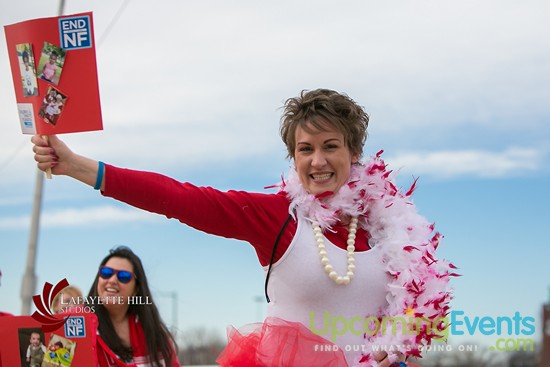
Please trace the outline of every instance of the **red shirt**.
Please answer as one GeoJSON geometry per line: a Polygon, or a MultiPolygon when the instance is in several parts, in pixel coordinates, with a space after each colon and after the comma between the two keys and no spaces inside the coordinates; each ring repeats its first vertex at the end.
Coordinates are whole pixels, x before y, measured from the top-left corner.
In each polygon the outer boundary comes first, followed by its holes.
{"type": "MultiPolygon", "coordinates": [[[[130,335],[130,342],[133,354],[134,362],[127,364],[119,360],[117,356],[112,352],[98,334],[97,339],[97,347],[98,367],[126,367],[145,366],[147,361],[147,349],[145,343],[145,338],[143,329],[140,322],[134,315],[130,314],[128,320],[130,335]]],[[[180,365],[175,351],[172,348],[172,362],[170,367],[179,367],[180,365]]]]}
{"type": "MultiPolygon", "coordinates": [[[[198,187],[191,184],[177,181],[166,176],[155,173],[118,168],[110,165],[105,165],[105,178],[104,195],[148,211],[164,215],[168,218],[174,218],[194,228],[213,235],[242,240],[250,243],[255,249],[260,263],[264,266],[268,265],[276,238],[289,214],[289,201],[285,193],[269,194],[230,190],[225,192],[208,187],[198,187]]],[[[296,222],[291,220],[281,237],[276,250],[275,262],[284,254],[291,242],[296,230],[296,222]]],[[[346,249],[348,232],[346,227],[334,226],[334,232],[328,231],[324,233],[330,241],[341,248],[346,249]]],[[[367,235],[363,229],[359,229],[355,245],[358,252],[368,250],[367,235]]]]}

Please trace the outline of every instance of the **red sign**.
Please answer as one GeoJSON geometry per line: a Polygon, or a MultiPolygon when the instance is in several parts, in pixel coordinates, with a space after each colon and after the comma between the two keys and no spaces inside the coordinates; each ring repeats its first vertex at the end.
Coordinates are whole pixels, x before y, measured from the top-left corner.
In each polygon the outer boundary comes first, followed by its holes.
{"type": "Polygon", "coordinates": [[[92,13],[79,14],[31,20],[5,26],[5,31],[9,57],[22,132],[26,134],[38,134],[45,135],[98,130],[103,130],[100,104],[92,13]]]}
{"type": "MultiPolygon", "coordinates": [[[[98,323],[97,317],[93,314],[73,314],[65,324],[47,332],[43,330],[43,325],[32,316],[14,316],[0,317],[0,365],[4,367],[14,367],[34,365],[46,367],[97,367],[96,343],[97,343],[96,335],[98,323]]],[[[55,315],[59,320],[63,321],[63,315],[55,315]]]]}

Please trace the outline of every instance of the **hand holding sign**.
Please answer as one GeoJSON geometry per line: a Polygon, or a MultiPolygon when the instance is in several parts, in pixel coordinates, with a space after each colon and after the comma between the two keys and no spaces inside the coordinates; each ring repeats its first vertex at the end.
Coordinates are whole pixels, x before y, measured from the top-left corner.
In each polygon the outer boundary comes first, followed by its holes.
{"type": "Polygon", "coordinates": [[[37,165],[39,169],[45,172],[49,170],[51,176],[51,173],[58,175],[59,174],[67,174],[67,163],[72,155],[74,154],[56,135],[46,136],[34,135],[31,140],[34,145],[33,150],[35,154],[35,158],[38,162],[37,165]]]}
{"type": "MultiPolygon", "coordinates": [[[[30,140],[34,145],[33,150],[35,154],[34,158],[37,163],[38,168],[43,171],[50,169],[52,174],[57,175],[66,175],[74,178],[91,186],[97,185],[98,169],[98,162],[88,158],[76,154],[69,149],[68,146],[55,135],[48,136],[47,140],[42,136],[36,135],[30,140]]],[[[102,189],[102,180],[100,180],[98,189],[102,189]]]]}
{"type": "MultiPolygon", "coordinates": [[[[44,136],[74,132],[90,131],[103,129],[102,123],[93,32],[92,12],[67,16],[37,19],[6,26],[5,31],[21,127],[23,134],[38,134],[44,136]]],[[[48,146],[47,139],[44,139],[44,146],[48,146]]]]}

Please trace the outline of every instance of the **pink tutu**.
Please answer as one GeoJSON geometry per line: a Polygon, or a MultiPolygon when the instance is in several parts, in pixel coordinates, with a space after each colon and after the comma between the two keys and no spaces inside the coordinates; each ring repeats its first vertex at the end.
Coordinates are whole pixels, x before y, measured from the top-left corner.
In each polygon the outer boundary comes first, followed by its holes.
{"type": "Polygon", "coordinates": [[[345,359],[343,351],[331,342],[313,333],[302,324],[271,317],[266,319],[264,323],[250,324],[238,330],[232,327],[228,328],[228,344],[217,359],[217,363],[224,367],[347,367],[348,365],[345,359]]]}

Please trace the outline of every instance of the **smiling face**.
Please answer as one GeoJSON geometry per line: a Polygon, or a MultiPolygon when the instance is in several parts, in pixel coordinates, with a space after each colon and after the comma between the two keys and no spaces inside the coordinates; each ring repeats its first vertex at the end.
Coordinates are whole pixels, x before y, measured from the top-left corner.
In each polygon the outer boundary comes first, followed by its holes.
{"type": "MultiPolygon", "coordinates": [[[[98,278],[97,293],[100,298],[108,297],[111,299],[122,299],[124,306],[128,307],[128,297],[135,295],[137,290],[135,276],[127,283],[123,283],[118,280],[116,271],[109,279],[98,278]]],[[[112,257],[106,262],[105,266],[117,270],[124,270],[133,273],[134,271],[132,264],[128,259],[117,257],[112,257]]],[[[113,305],[110,301],[109,304],[104,303],[104,307],[108,308],[117,306],[121,303],[115,301],[113,305]]]]}
{"type": "Polygon", "coordinates": [[[36,333],[32,333],[30,339],[30,343],[35,347],[37,347],[40,343],[40,334],[36,333]]]}
{"type": "Polygon", "coordinates": [[[294,154],[294,161],[297,172],[301,182],[306,191],[311,194],[316,195],[329,191],[336,192],[345,184],[350,175],[352,163],[358,162],[358,156],[351,153],[346,143],[342,132],[334,130],[327,125],[326,130],[318,130],[307,124],[305,129],[298,125],[295,132],[296,146],[294,154]]]}

